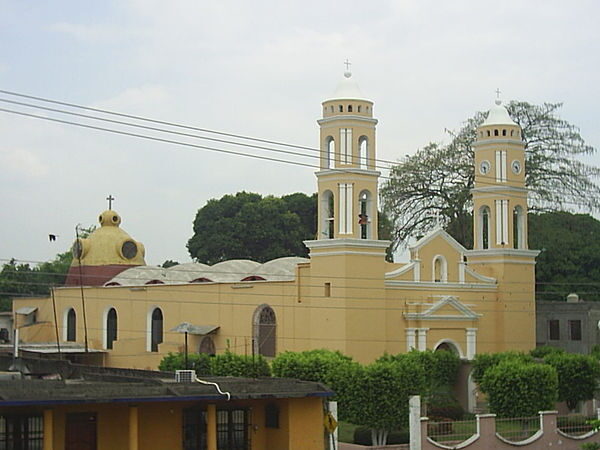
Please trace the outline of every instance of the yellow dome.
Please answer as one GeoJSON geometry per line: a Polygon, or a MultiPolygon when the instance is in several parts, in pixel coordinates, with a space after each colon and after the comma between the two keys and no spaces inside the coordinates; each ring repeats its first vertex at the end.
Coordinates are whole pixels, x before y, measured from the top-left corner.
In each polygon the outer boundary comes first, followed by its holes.
{"type": "Polygon", "coordinates": [[[78,258],[81,258],[81,265],[86,266],[121,265],[145,265],[145,249],[143,244],[133,239],[123,230],[119,227],[121,223],[121,218],[118,213],[112,210],[106,210],[100,214],[99,219],[100,227],[93,232],[86,238],[79,238],[74,244],[72,249],[74,258],[71,266],[78,266],[79,262],[78,258]]]}

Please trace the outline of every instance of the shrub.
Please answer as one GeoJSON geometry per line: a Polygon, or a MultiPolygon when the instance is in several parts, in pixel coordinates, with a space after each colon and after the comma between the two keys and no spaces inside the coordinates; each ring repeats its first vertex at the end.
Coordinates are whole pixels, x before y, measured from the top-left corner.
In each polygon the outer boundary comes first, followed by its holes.
{"type": "Polygon", "coordinates": [[[255,378],[260,377],[271,376],[271,371],[269,365],[265,358],[260,355],[254,356],[238,355],[227,350],[225,353],[217,355],[211,358],[212,375],[217,376],[231,376],[255,378]]]}
{"type": "Polygon", "coordinates": [[[487,370],[505,361],[512,361],[524,363],[533,363],[534,361],[532,356],[521,352],[511,351],[496,353],[492,354],[488,353],[484,353],[476,355],[473,361],[473,368],[472,375],[475,382],[480,385],[487,370]]]}
{"type": "Polygon", "coordinates": [[[578,354],[562,353],[555,353],[547,356],[544,361],[556,369],[558,376],[558,399],[566,402],[569,409],[574,409],[579,401],[593,398],[598,378],[600,375],[600,362],[593,357],[578,354]]]}
{"type": "Polygon", "coordinates": [[[557,398],[558,377],[555,369],[549,365],[530,363],[524,363],[520,361],[509,359],[486,370],[480,385],[482,391],[488,394],[490,409],[501,417],[515,417],[532,416],[543,410],[552,409],[557,398]]]}
{"type": "Polygon", "coordinates": [[[458,421],[463,419],[464,411],[462,407],[449,391],[450,390],[438,390],[430,395],[427,402],[427,416],[432,420],[433,417],[458,421]]]}
{"type": "Polygon", "coordinates": [[[563,353],[565,351],[561,349],[556,347],[548,346],[540,346],[530,351],[530,355],[535,358],[544,358],[552,354],[563,353]]]}
{"type": "MultiPolygon", "coordinates": [[[[212,374],[211,363],[211,357],[206,354],[200,354],[195,353],[191,354],[188,354],[188,369],[192,369],[195,370],[198,376],[208,376],[212,374]]],[[[163,371],[173,371],[183,369],[185,369],[185,353],[175,353],[169,352],[161,361],[158,368],[163,371]]]]}

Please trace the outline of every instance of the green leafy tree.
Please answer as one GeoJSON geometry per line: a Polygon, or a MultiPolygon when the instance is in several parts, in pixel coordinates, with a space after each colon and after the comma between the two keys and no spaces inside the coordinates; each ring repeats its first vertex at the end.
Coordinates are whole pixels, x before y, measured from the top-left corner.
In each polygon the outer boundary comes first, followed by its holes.
{"type": "MultiPolygon", "coordinates": [[[[57,254],[55,258],[51,261],[41,263],[33,266],[28,263],[18,263],[14,258],[3,265],[0,274],[0,311],[7,311],[11,310],[12,304],[12,298],[18,297],[41,296],[49,295],[51,286],[59,286],[63,285],[70,266],[72,261],[72,252],[69,250],[65,252],[57,254]]],[[[80,237],[86,237],[95,229],[94,225],[87,228],[79,229],[80,237]]]]}
{"type": "MultiPolygon", "coordinates": [[[[471,219],[472,201],[471,190],[474,186],[474,147],[476,128],[485,120],[485,113],[479,112],[467,120],[462,128],[453,135],[449,144],[430,143],[392,168],[389,180],[384,183],[381,192],[383,207],[395,224],[395,244],[407,242],[408,237],[423,235],[434,227],[439,219],[447,226],[447,230],[460,242],[468,248],[472,247],[472,223],[471,219]]],[[[600,187],[596,180],[600,173],[600,169],[581,162],[575,158],[595,153],[597,149],[585,143],[577,127],[558,117],[561,103],[546,103],[539,105],[518,101],[512,101],[506,106],[515,122],[521,126],[526,155],[526,184],[530,191],[530,205],[533,209],[544,211],[566,209],[573,203],[587,207],[590,211],[598,211],[600,206],[600,187]]]]}
{"type": "Polygon", "coordinates": [[[211,371],[213,376],[229,376],[254,378],[271,376],[271,372],[269,364],[263,356],[259,355],[255,356],[239,355],[231,352],[227,350],[225,353],[217,355],[211,358],[211,371]]]}
{"type": "MultiPolygon", "coordinates": [[[[305,219],[303,209],[299,214],[290,210],[285,200],[272,196],[263,197],[254,193],[239,192],[235,195],[225,195],[220,200],[213,199],[208,201],[206,205],[199,210],[194,221],[194,234],[187,245],[190,254],[196,261],[212,264],[231,259],[252,259],[259,262],[265,262],[279,257],[290,256],[307,256],[307,250],[301,241],[314,238],[314,229],[308,232],[303,224],[305,219]]],[[[298,199],[302,194],[298,194],[290,200],[290,204],[305,205],[298,199]]]]}
{"type": "MultiPolygon", "coordinates": [[[[279,257],[290,256],[307,257],[308,251],[302,241],[316,239],[317,209],[317,193],[310,196],[302,193],[296,193],[280,197],[268,196],[264,197],[255,193],[240,192],[234,195],[226,195],[219,199],[211,199],[197,213],[193,224],[194,234],[187,243],[188,252],[195,261],[212,264],[231,259],[250,259],[260,262],[265,262],[279,257]]],[[[380,240],[392,239],[392,224],[385,214],[378,213],[378,231],[380,240]]],[[[388,249],[388,259],[391,260],[391,249],[388,249]]]]}
{"type": "Polygon", "coordinates": [[[188,354],[188,363],[186,368],[185,361],[185,354],[181,352],[177,353],[169,352],[161,361],[159,364],[159,370],[164,371],[172,371],[184,369],[191,369],[195,370],[197,375],[202,376],[207,376],[212,375],[212,365],[211,363],[212,357],[206,354],[202,354],[194,353],[188,354]]]}
{"type": "Polygon", "coordinates": [[[409,396],[423,393],[426,388],[425,374],[421,365],[413,359],[404,359],[406,360],[376,362],[363,368],[361,382],[353,384],[352,404],[351,411],[354,417],[349,418],[352,423],[369,427],[371,431],[373,445],[385,445],[390,431],[408,425],[408,404],[409,396]]]}
{"type": "Polygon", "coordinates": [[[485,374],[489,369],[507,361],[512,361],[520,363],[533,363],[534,359],[531,355],[515,351],[505,351],[507,352],[493,353],[484,353],[476,355],[473,361],[473,368],[472,375],[475,382],[481,384],[482,381],[485,374]]]}
{"type": "Polygon", "coordinates": [[[501,417],[520,417],[536,415],[539,411],[552,409],[557,398],[558,380],[557,372],[552,366],[544,364],[526,363],[513,359],[508,359],[486,370],[480,385],[481,390],[488,395],[490,410],[501,417]]]}
{"type": "Polygon", "coordinates": [[[542,250],[536,261],[536,297],[540,300],[564,300],[569,293],[575,292],[581,295],[585,300],[600,301],[600,293],[591,287],[591,283],[600,283],[600,221],[587,214],[573,214],[566,212],[553,212],[542,214],[528,214],[529,247],[542,250]]]}
{"type": "Polygon", "coordinates": [[[534,349],[532,349],[529,353],[530,355],[535,358],[542,358],[542,359],[550,355],[552,355],[558,353],[564,353],[564,350],[556,347],[548,346],[541,346],[534,349]]]}
{"type": "Polygon", "coordinates": [[[273,360],[271,364],[273,375],[279,377],[294,378],[307,381],[315,381],[323,383],[333,390],[336,395],[335,399],[338,403],[339,417],[344,420],[354,417],[360,412],[350,410],[358,406],[352,400],[355,385],[361,381],[363,367],[341,352],[321,349],[300,352],[293,352],[289,351],[278,354],[273,360]]]}
{"type": "Polygon", "coordinates": [[[591,399],[594,397],[594,393],[598,385],[598,379],[600,376],[600,362],[595,358],[585,355],[565,353],[554,353],[549,355],[543,360],[555,369],[558,375],[558,399],[566,402],[567,406],[572,410],[576,407],[579,401],[591,399]]]}
{"type": "Polygon", "coordinates": [[[179,265],[179,262],[172,260],[168,259],[170,260],[165,260],[161,266],[163,268],[168,268],[173,267],[179,265]]]}

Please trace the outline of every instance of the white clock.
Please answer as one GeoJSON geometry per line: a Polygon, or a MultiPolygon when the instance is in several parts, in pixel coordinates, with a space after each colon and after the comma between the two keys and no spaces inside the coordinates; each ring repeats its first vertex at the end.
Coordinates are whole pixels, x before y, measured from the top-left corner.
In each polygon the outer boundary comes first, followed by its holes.
{"type": "Polygon", "coordinates": [[[513,173],[518,174],[521,172],[521,162],[518,160],[513,160],[511,166],[513,173]]]}
{"type": "Polygon", "coordinates": [[[491,165],[489,161],[485,160],[480,163],[479,170],[482,175],[485,175],[489,173],[491,168],[491,165]]]}

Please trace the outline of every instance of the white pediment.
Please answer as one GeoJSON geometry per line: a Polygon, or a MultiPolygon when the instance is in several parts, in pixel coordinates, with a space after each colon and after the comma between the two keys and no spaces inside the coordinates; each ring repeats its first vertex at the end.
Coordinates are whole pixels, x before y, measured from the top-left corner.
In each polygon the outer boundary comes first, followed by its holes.
{"type": "Polygon", "coordinates": [[[408,313],[404,313],[405,319],[428,320],[476,320],[482,315],[476,313],[466,305],[462,303],[454,296],[446,296],[431,304],[426,304],[430,307],[421,312],[408,313]]]}

